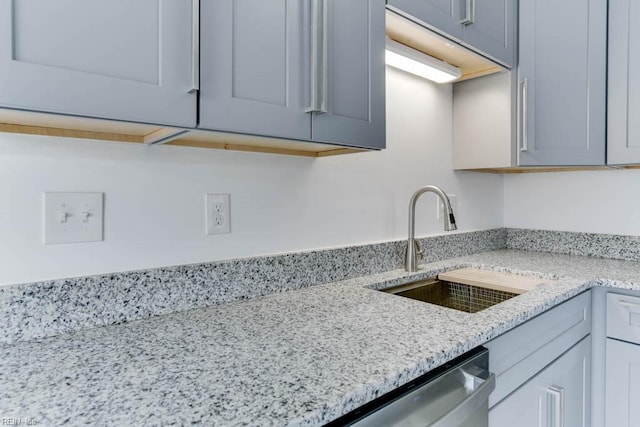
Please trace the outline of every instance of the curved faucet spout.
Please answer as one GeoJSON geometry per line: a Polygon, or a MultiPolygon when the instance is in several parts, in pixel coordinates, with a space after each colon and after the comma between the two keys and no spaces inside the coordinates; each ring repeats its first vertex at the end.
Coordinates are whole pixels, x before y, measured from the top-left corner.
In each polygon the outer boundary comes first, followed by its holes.
{"type": "Polygon", "coordinates": [[[451,231],[457,229],[454,213],[449,199],[445,192],[440,188],[436,186],[428,185],[417,190],[410,199],[409,208],[409,213],[408,238],[407,247],[405,255],[405,270],[411,272],[417,272],[418,256],[422,257],[422,251],[418,243],[415,239],[415,206],[418,199],[421,195],[427,192],[433,192],[440,198],[444,206],[445,213],[444,218],[444,231],[451,231]]]}

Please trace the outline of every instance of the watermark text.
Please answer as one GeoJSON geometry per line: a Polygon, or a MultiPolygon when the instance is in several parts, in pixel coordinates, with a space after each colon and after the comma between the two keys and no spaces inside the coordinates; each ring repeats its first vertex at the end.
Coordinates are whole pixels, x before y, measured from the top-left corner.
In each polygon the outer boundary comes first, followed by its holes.
{"type": "Polygon", "coordinates": [[[0,426],[31,426],[39,424],[34,418],[30,417],[23,418],[21,417],[2,417],[0,420],[0,426]]]}

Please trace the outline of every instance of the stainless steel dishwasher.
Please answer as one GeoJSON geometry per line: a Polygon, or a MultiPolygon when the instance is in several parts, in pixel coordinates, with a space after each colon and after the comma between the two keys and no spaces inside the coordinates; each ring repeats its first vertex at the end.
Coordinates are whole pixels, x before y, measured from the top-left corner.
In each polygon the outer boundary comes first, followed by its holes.
{"type": "Polygon", "coordinates": [[[467,353],[407,384],[326,425],[329,426],[380,427],[394,426],[403,427],[484,427],[488,426],[488,397],[495,387],[495,375],[488,371],[489,353],[487,349],[480,347],[467,353]]]}

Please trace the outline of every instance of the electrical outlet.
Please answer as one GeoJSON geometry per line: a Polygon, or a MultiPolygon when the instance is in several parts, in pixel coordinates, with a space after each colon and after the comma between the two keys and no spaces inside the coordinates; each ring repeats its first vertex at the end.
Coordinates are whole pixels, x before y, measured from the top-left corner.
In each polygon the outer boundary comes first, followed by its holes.
{"type": "MultiPolygon", "coordinates": [[[[444,217],[444,206],[442,202],[439,197],[437,197],[436,210],[436,219],[440,219],[444,217]]],[[[447,194],[448,197],[452,208],[454,212],[454,215],[457,211],[457,196],[454,194],[447,194]]]]}
{"type": "Polygon", "coordinates": [[[225,234],[230,233],[230,195],[226,193],[221,193],[217,194],[205,194],[205,213],[206,233],[207,235],[218,234],[225,234]]]}

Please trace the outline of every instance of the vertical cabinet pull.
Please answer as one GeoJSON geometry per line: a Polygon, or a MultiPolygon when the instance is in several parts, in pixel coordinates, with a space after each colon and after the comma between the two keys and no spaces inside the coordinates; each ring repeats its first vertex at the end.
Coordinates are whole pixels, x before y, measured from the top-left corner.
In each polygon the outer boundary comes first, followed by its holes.
{"type": "Polygon", "coordinates": [[[199,71],[200,63],[200,0],[192,0],[192,36],[191,45],[192,49],[191,54],[191,73],[191,86],[187,93],[192,93],[197,92],[200,88],[200,69],[199,71]]]}
{"type": "Polygon", "coordinates": [[[552,385],[546,389],[548,399],[547,426],[552,427],[564,427],[564,417],[565,395],[565,390],[563,387],[552,385]]]}
{"type": "Polygon", "coordinates": [[[304,112],[318,114],[327,113],[327,101],[328,67],[327,59],[328,53],[328,0],[311,0],[311,66],[310,70],[311,76],[310,106],[304,112]]]}
{"type": "Polygon", "coordinates": [[[474,24],[475,20],[475,0],[466,0],[465,5],[465,16],[460,22],[460,24],[465,25],[469,25],[474,24]]]}
{"type": "Polygon", "coordinates": [[[521,91],[521,132],[520,130],[521,138],[520,151],[525,153],[528,149],[528,78],[524,78],[520,81],[521,91]]]}

